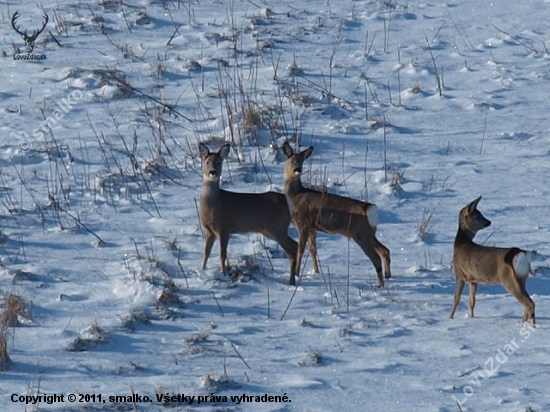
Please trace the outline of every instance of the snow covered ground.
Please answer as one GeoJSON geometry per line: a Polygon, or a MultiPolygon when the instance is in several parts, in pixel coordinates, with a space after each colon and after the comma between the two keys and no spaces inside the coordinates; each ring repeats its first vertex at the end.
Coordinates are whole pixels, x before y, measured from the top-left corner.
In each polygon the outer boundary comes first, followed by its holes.
{"type": "Polygon", "coordinates": [[[548,109],[550,8],[547,1],[510,2],[469,0],[444,2],[323,0],[141,1],[101,0],[44,2],[3,1],[0,106],[0,285],[3,333],[11,361],[0,374],[0,409],[6,411],[131,411],[135,410],[296,411],[372,410],[405,411],[545,411],[550,409],[550,308],[549,122],[548,109]],[[204,241],[196,213],[201,184],[198,142],[203,141],[214,151],[226,140],[233,146],[224,168],[224,189],[253,192],[282,189],[284,155],[277,149],[287,139],[294,145],[316,147],[303,179],[336,193],[376,203],[381,211],[378,238],[391,249],[393,278],[378,290],[374,268],[358,246],[338,236],[317,235],[323,274],[313,274],[310,258],[297,288],[288,285],[288,261],[278,245],[255,234],[232,237],[229,247],[232,279],[221,275],[217,243],[205,271],[200,270],[204,241]],[[523,306],[499,286],[479,285],[475,318],[468,318],[466,290],[454,320],[448,318],[455,286],[450,262],[459,209],[481,194],[480,210],[494,223],[475,238],[486,245],[515,246],[538,252],[527,288],[536,304],[537,328],[521,324],[523,306]],[[47,60],[15,60],[13,54],[25,52],[25,43],[10,23],[17,10],[19,29],[32,33],[49,16],[45,30],[37,36],[34,52],[47,60]]]}

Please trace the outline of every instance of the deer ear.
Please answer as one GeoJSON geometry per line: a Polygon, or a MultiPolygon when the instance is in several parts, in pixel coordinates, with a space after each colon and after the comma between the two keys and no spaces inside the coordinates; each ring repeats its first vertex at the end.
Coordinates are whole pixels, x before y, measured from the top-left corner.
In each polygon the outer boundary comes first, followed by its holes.
{"type": "Polygon", "coordinates": [[[207,157],[210,153],[208,148],[207,147],[204,143],[199,143],[199,152],[201,157],[203,158],[207,157]]]}
{"type": "Polygon", "coordinates": [[[483,196],[479,196],[479,197],[470,203],[467,207],[468,212],[469,214],[473,213],[476,209],[478,204],[480,201],[482,197],[483,196]]]}
{"type": "Polygon", "coordinates": [[[310,146],[310,147],[302,152],[304,160],[310,157],[313,151],[314,147],[312,146],[310,146]]]}
{"type": "Polygon", "coordinates": [[[228,144],[226,144],[220,149],[219,154],[222,159],[228,158],[227,157],[229,154],[230,149],[230,145],[228,144]]]}
{"type": "Polygon", "coordinates": [[[293,154],[292,148],[288,142],[289,141],[285,141],[282,148],[283,150],[283,152],[287,158],[291,157],[293,154]]]}

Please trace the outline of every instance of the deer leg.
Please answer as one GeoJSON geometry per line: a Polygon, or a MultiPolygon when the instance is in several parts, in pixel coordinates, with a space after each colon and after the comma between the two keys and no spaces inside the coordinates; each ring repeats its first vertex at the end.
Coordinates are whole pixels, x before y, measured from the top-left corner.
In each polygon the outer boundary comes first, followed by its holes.
{"type": "Polygon", "coordinates": [[[452,319],[453,317],[459,302],[465,285],[465,281],[461,279],[457,278],[456,279],[456,285],[454,299],[452,309],[451,307],[450,318],[452,319]]]}
{"type": "Polygon", "coordinates": [[[220,258],[222,271],[225,275],[226,273],[227,250],[227,249],[229,241],[230,235],[231,234],[223,232],[221,233],[220,234],[220,258]]]}
{"type": "Polygon", "coordinates": [[[380,257],[384,263],[384,274],[386,279],[391,279],[391,270],[390,265],[391,261],[390,254],[390,250],[386,247],[380,242],[378,240],[374,235],[373,238],[373,242],[374,248],[376,252],[380,257]]]}
{"type": "Polygon", "coordinates": [[[211,251],[216,239],[216,237],[215,233],[208,229],[206,229],[206,240],[204,252],[203,256],[202,269],[206,269],[206,267],[207,261],[211,253],[211,251]]]}
{"type": "Polygon", "coordinates": [[[531,311],[530,309],[529,311],[527,307],[526,308],[524,313],[523,322],[529,321],[530,318],[533,326],[535,325],[535,304],[530,297],[526,290],[526,283],[527,277],[521,277],[520,280],[520,284],[521,290],[525,296],[529,299],[532,305],[531,307],[530,305],[531,311]]]}
{"type": "Polygon", "coordinates": [[[315,273],[320,273],[318,262],[318,258],[316,242],[316,232],[317,231],[313,230],[309,233],[308,240],[309,244],[310,252],[312,259],[315,273]]]}
{"type": "Polygon", "coordinates": [[[272,237],[283,249],[287,255],[290,261],[290,278],[289,282],[292,286],[295,284],[296,268],[296,262],[297,246],[298,248],[297,242],[288,236],[288,233],[284,232],[285,233],[277,233],[272,237]]]}
{"type": "Polygon", "coordinates": [[[474,309],[476,301],[476,297],[477,289],[478,284],[474,282],[470,282],[469,285],[469,313],[470,317],[474,317],[474,309]]]}
{"type": "Polygon", "coordinates": [[[519,278],[513,275],[513,281],[509,282],[503,283],[503,285],[507,291],[511,293],[514,297],[523,304],[525,308],[523,317],[521,322],[526,322],[531,320],[532,325],[535,325],[535,305],[533,301],[527,293],[525,287],[526,279],[519,278]]]}
{"type": "MultiPolygon", "coordinates": [[[[299,234],[298,249],[297,251],[295,267],[296,267],[295,272],[296,276],[300,276],[301,274],[301,262],[309,234],[307,229],[304,228],[299,230],[299,234]]],[[[290,284],[294,284],[296,283],[292,283],[290,284]]]]}
{"type": "Polygon", "coordinates": [[[372,239],[368,239],[360,234],[358,234],[353,237],[353,239],[361,248],[364,252],[369,258],[373,264],[377,273],[378,281],[378,287],[384,287],[383,273],[382,262],[381,258],[375,249],[372,239]]]}

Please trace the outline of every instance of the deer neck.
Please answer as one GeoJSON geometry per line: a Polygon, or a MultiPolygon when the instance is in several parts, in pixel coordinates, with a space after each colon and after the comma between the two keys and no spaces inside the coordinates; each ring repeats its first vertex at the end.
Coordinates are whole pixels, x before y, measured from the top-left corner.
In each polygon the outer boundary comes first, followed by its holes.
{"type": "Polygon", "coordinates": [[[203,182],[201,196],[202,199],[207,200],[213,200],[217,199],[220,195],[219,180],[213,181],[207,180],[203,182]]]}
{"type": "Polygon", "coordinates": [[[465,229],[461,227],[458,228],[457,234],[455,238],[455,245],[460,244],[472,244],[475,233],[467,229],[465,229]]]}
{"type": "Polygon", "coordinates": [[[292,177],[289,179],[285,179],[284,190],[284,192],[287,197],[293,197],[304,190],[303,189],[301,182],[299,174],[297,177],[292,177]]]}

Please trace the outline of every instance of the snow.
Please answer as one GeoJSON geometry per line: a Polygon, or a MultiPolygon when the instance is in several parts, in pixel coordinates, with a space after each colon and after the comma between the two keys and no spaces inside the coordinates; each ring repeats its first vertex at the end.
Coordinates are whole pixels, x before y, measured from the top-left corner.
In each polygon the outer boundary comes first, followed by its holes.
{"type": "Polygon", "coordinates": [[[114,1],[54,2],[3,4],[3,79],[0,91],[0,307],[5,314],[10,295],[22,302],[15,324],[5,329],[11,363],[0,374],[0,409],[4,411],[182,410],[331,411],[340,409],[406,411],[544,411],[550,409],[549,249],[548,176],[549,137],[548,108],[549,55],[547,48],[550,13],[545,2],[459,1],[442,2],[352,1],[114,1]],[[288,260],[279,246],[257,234],[232,236],[228,251],[233,270],[229,277],[220,273],[217,242],[205,271],[200,269],[204,244],[197,212],[201,183],[199,141],[217,151],[225,141],[233,144],[222,176],[223,189],[243,192],[282,191],[284,154],[278,149],[285,140],[316,148],[304,166],[302,182],[376,204],[379,211],[378,239],[392,251],[392,277],[385,288],[377,288],[375,269],[356,244],[341,237],[317,234],[322,274],[313,274],[309,255],[297,288],[288,285],[288,260]],[[460,208],[482,194],[481,212],[494,223],[476,236],[476,242],[535,251],[527,289],[536,304],[537,328],[521,324],[523,306],[499,285],[479,285],[475,319],[467,316],[467,298],[461,301],[454,319],[449,319],[455,281],[450,264],[460,208]],[[37,39],[33,54],[46,54],[47,60],[14,60],[15,47],[25,52],[25,43],[9,24],[16,10],[21,28],[38,28],[44,11],[50,23],[37,39]],[[65,394],[63,401],[24,405],[25,396],[65,394]],[[292,402],[261,402],[263,395],[285,397],[292,402]],[[90,394],[82,403],[68,401],[68,394],[90,394]],[[260,401],[236,402],[244,394],[260,401]],[[157,401],[156,395],[170,395],[170,402],[157,401]]]}

